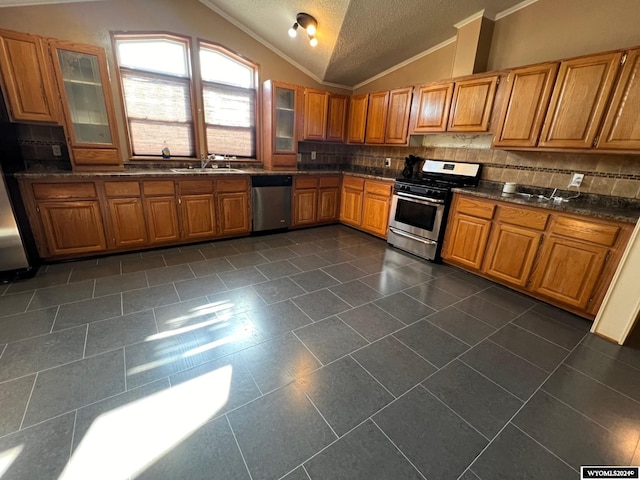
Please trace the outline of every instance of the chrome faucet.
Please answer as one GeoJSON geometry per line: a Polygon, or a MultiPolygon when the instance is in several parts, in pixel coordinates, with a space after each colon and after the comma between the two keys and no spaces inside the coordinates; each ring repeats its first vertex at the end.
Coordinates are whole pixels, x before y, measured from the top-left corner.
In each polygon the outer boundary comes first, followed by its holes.
{"type": "Polygon", "coordinates": [[[213,161],[213,160],[212,156],[208,156],[208,157],[203,154],[201,156],[201,169],[205,169],[209,163],[213,161]]]}

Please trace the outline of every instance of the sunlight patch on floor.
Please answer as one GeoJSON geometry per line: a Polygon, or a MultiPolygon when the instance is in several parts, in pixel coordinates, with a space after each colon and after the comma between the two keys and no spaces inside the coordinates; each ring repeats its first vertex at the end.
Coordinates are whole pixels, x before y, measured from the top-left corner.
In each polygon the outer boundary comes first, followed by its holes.
{"type": "Polygon", "coordinates": [[[136,476],[175,447],[213,417],[228,402],[232,372],[231,364],[103,414],[94,421],[67,464],[59,480],[109,480],[126,479],[136,476]]]}
{"type": "Polygon", "coordinates": [[[5,474],[13,463],[18,457],[24,448],[24,445],[18,445],[18,446],[11,448],[0,453],[0,478],[3,478],[5,474]]]}

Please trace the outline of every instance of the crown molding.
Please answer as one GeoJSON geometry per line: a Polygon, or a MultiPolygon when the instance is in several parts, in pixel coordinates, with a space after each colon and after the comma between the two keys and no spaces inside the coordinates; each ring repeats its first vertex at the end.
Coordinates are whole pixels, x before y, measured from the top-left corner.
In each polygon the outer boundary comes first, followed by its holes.
{"type": "Polygon", "coordinates": [[[533,4],[539,0],[525,0],[511,7],[496,14],[491,20],[497,21],[514,13],[533,4]]]}
{"type": "Polygon", "coordinates": [[[458,22],[453,25],[456,29],[459,29],[476,20],[484,16],[485,12],[484,8],[474,14],[458,22]]]}

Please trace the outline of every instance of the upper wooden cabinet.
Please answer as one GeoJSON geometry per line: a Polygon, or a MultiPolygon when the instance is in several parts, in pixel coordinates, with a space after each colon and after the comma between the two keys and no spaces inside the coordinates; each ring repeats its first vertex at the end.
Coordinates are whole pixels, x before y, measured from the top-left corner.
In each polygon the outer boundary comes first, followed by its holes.
{"type": "Polygon", "coordinates": [[[640,111],[640,49],[628,52],[624,66],[613,97],[608,110],[597,144],[597,148],[619,150],[640,150],[640,123],[638,115],[640,111]]]}
{"type": "Polygon", "coordinates": [[[325,91],[306,88],[304,91],[304,134],[303,136],[305,140],[318,140],[325,141],[327,134],[327,124],[329,101],[329,92],[325,91]]]}
{"type": "Polygon", "coordinates": [[[515,69],[509,73],[506,89],[506,97],[501,114],[493,144],[502,147],[532,147],[537,144],[551,95],[559,64],[556,62],[515,69]]]}
{"type": "Polygon", "coordinates": [[[545,147],[576,148],[589,148],[593,146],[610,94],[613,89],[618,69],[622,56],[622,52],[614,52],[562,61],[560,67],[538,146],[545,147]]]}
{"type": "Polygon", "coordinates": [[[302,138],[302,124],[301,87],[295,85],[267,80],[263,85],[263,99],[264,103],[263,112],[263,162],[264,168],[271,170],[296,168],[297,164],[298,141],[302,138]]]}
{"type": "Polygon", "coordinates": [[[489,76],[476,76],[466,80],[456,81],[455,84],[447,131],[464,132],[485,132],[489,130],[489,125],[497,87],[499,80],[499,75],[493,75],[489,76]]]}
{"type": "Polygon", "coordinates": [[[415,89],[411,114],[411,127],[410,129],[412,133],[425,133],[442,132],[446,131],[448,122],[454,84],[452,82],[419,86],[415,89]]]}
{"type": "Polygon", "coordinates": [[[304,90],[305,101],[303,138],[306,140],[343,142],[345,138],[345,133],[348,97],[344,95],[335,94],[325,91],[308,88],[304,90]]]}
{"type": "Polygon", "coordinates": [[[407,139],[408,127],[412,95],[412,88],[406,88],[393,90],[389,92],[389,99],[385,135],[385,143],[390,144],[407,144],[407,139]]]}
{"type": "Polygon", "coordinates": [[[369,94],[366,126],[365,143],[372,144],[383,144],[385,140],[385,131],[388,108],[389,96],[389,91],[386,91],[369,94]]]}
{"type": "Polygon", "coordinates": [[[345,142],[347,119],[347,112],[349,97],[345,95],[330,94],[329,99],[329,106],[326,139],[328,141],[341,142],[345,142]]]}
{"type": "Polygon", "coordinates": [[[72,161],[76,169],[93,170],[107,167],[122,168],[122,159],[118,151],[118,139],[105,51],[99,47],[56,40],[49,40],[55,75],[62,101],[62,109],[65,119],[72,161]]]}
{"type": "Polygon", "coordinates": [[[372,144],[406,144],[411,103],[412,93],[412,87],[373,93],[369,95],[366,126],[365,143],[372,144]]]}
{"type": "Polygon", "coordinates": [[[45,40],[33,35],[17,32],[0,30],[0,81],[11,120],[15,122],[41,122],[54,123],[58,122],[54,84],[48,68],[49,64],[45,40]]]}
{"type": "Polygon", "coordinates": [[[350,97],[347,130],[347,143],[365,143],[365,134],[367,119],[367,115],[369,96],[367,93],[362,95],[354,95],[350,97]]]}

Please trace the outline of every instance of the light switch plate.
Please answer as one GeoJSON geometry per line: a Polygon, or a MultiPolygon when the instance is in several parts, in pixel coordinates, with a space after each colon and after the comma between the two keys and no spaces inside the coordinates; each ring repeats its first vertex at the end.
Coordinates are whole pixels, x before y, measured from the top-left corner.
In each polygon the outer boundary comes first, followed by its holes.
{"type": "Polygon", "coordinates": [[[56,144],[52,145],[52,149],[53,155],[57,157],[62,156],[61,148],[60,145],[54,145],[56,144]]]}
{"type": "Polygon", "coordinates": [[[315,160],[316,158],[316,151],[311,151],[311,160],[315,160]]]}
{"type": "Polygon", "coordinates": [[[386,159],[385,157],[385,161],[384,163],[385,167],[390,167],[391,163],[391,158],[387,157],[386,159]]]}

